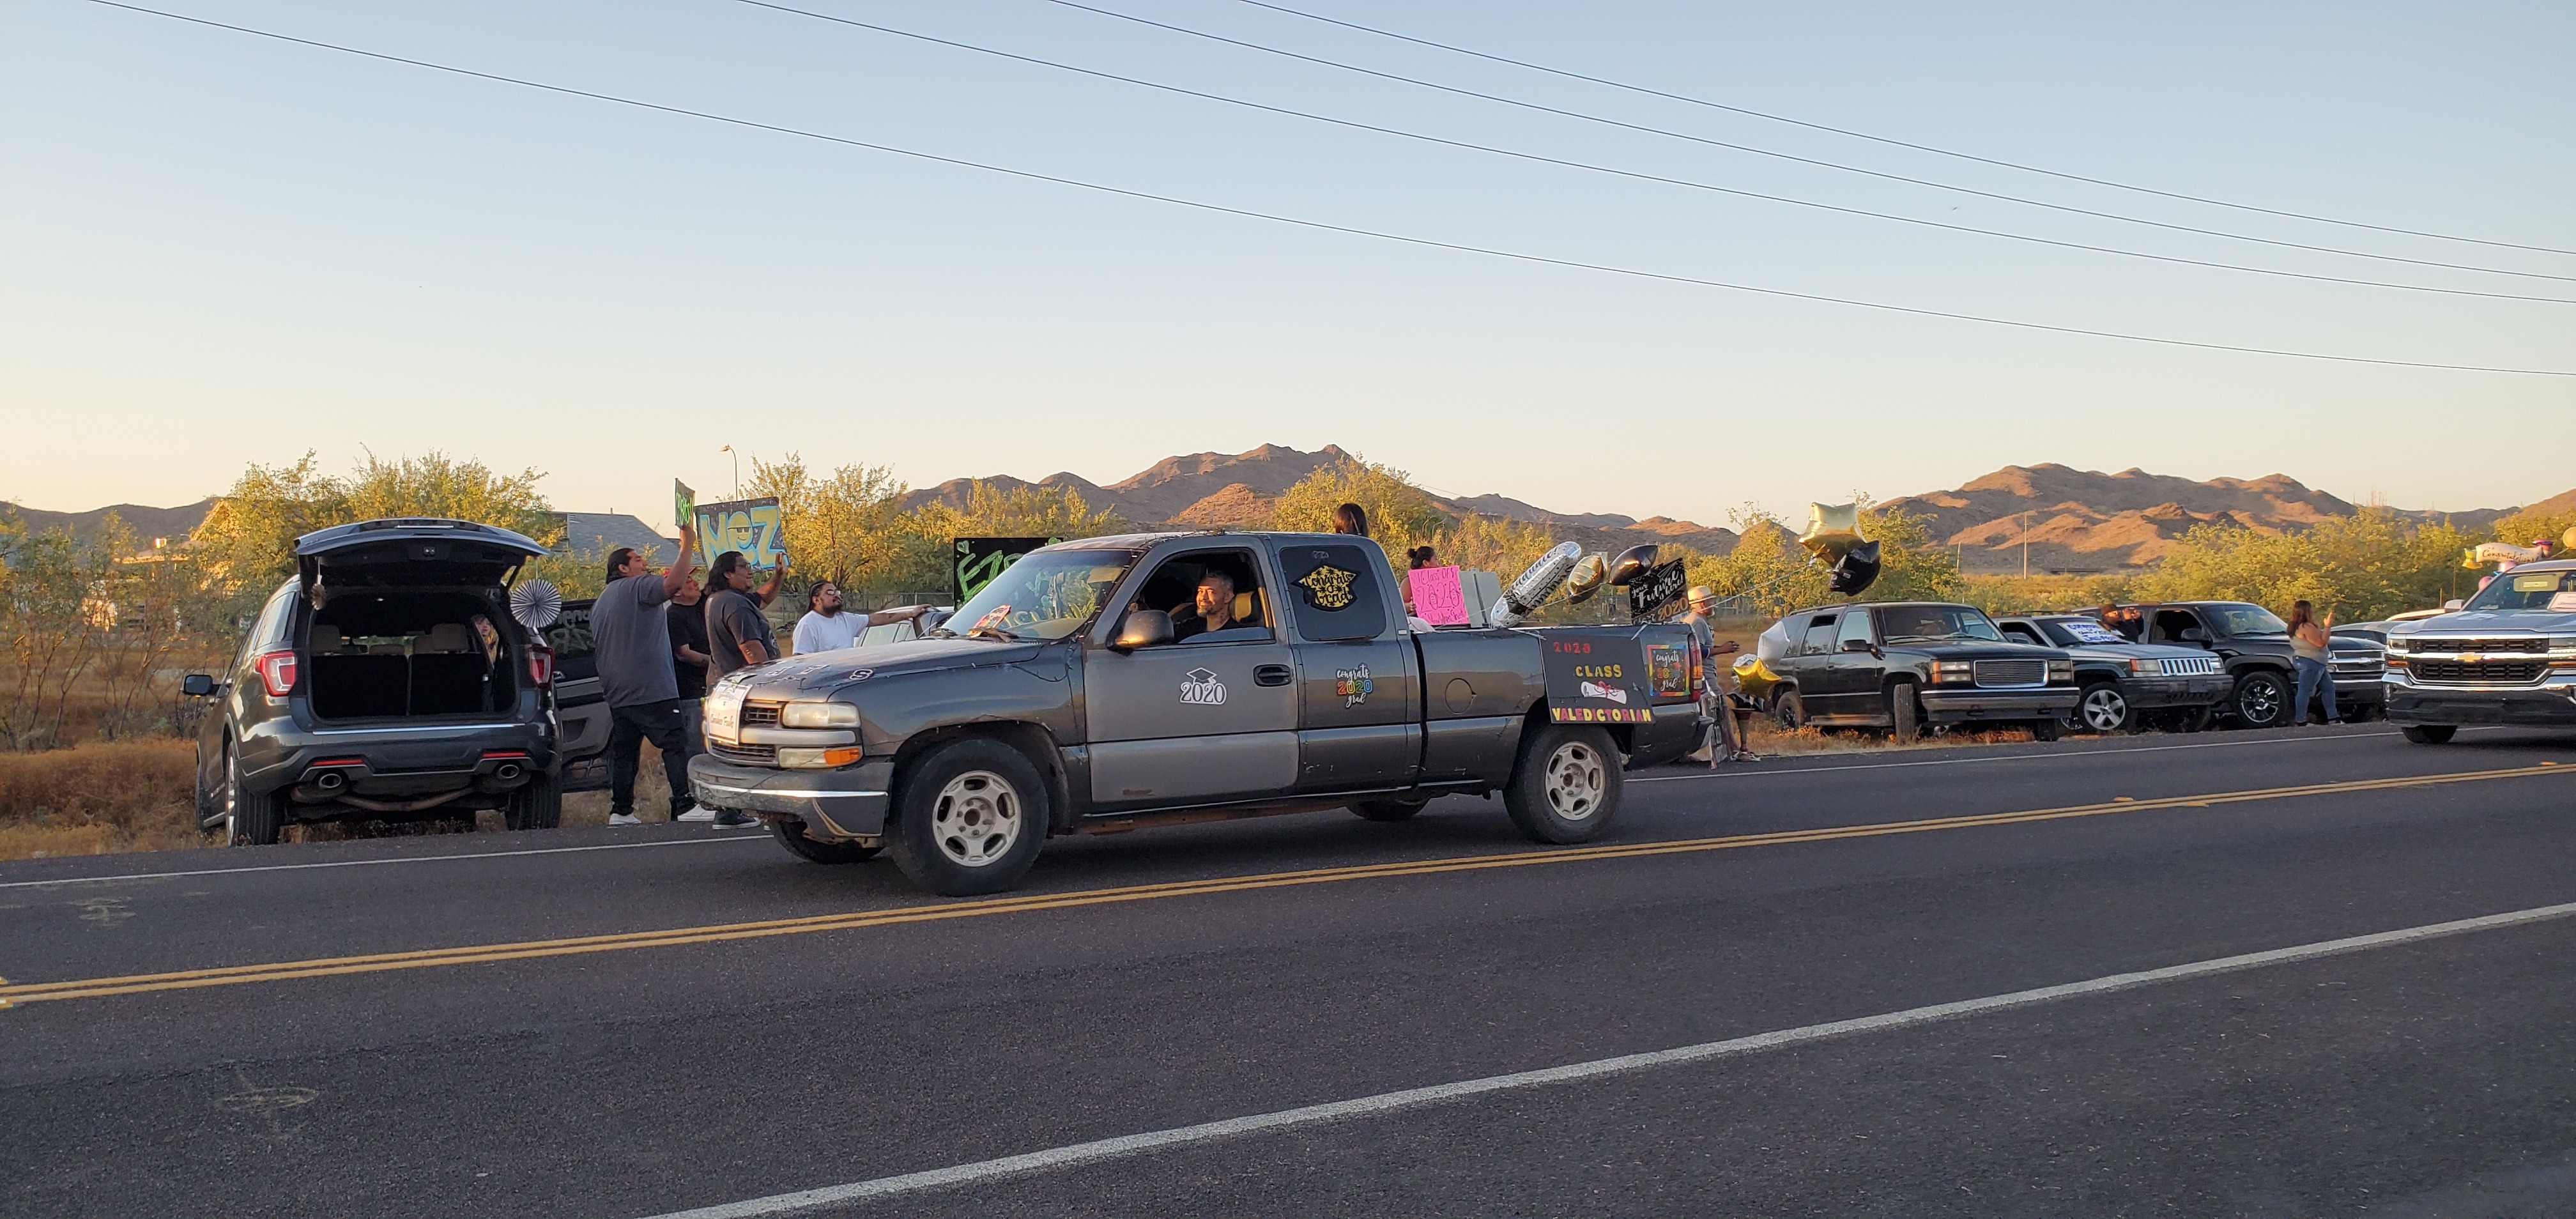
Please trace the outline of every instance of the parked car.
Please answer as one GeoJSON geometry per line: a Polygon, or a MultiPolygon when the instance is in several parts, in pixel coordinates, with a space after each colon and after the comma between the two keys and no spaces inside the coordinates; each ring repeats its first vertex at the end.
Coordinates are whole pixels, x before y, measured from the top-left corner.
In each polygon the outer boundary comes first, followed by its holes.
{"type": "Polygon", "coordinates": [[[1797,611],[1782,618],[1783,656],[1768,666],[1778,679],[1768,693],[1768,704],[1783,729],[1811,725],[1886,728],[1902,741],[1914,739],[1921,727],[1982,723],[2026,725],[2042,740],[2053,739],[2079,700],[2073,656],[2061,648],[2010,641],[1985,613],[1965,605],[1923,602],[1821,606],[1797,611]]]}
{"type": "Polygon", "coordinates": [[[2462,724],[2505,724],[2576,728],[2576,560],[2543,560],[2504,571],[2454,613],[2398,625],[2390,630],[2385,658],[2386,715],[2410,741],[2427,744],[2447,743],[2462,724]]]}
{"type": "Polygon", "coordinates": [[[783,659],[737,671],[715,685],[706,703],[707,752],[691,762],[697,802],[756,814],[793,854],[824,864],[869,859],[885,846],[914,883],[946,895],[991,892],[1018,882],[1048,837],[1339,806],[1376,822],[1408,819],[1438,795],[1501,792],[1505,811],[1525,836],[1551,844],[1585,841],[1606,830],[1619,807],[1622,769],[1670,760],[1695,747],[1709,723],[1699,704],[1691,634],[1682,626],[1410,630],[1384,553],[1365,537],[1276,533],[1136,534],[1062,542],[1023,555],[928,639],[783,659]],[[1213,574],[1236,590],[1231,625],[1203,632],[1176,631],[1175,614],[1213,574]]]}
{"type": "Polygon", "coordinates": [[[2151,717],[2194,732],[2209,725],[2214,707],[2229,695],[2231,682],[2219,658],[2197,648],[2128,642],[2091,617],[2079,613],[2006,616],[1995,621],[2007,639],[2037,646],[2064,648],[2073,659],[2079,696],[2071,721],[2074,726],[2099,733],[2132,729],[2151,717]]]}
{"type": "Polygon", "coordinates": [[[594,643],[590,628],[591,598],[566,601],[557,620],[542,631],[543,639],[555,654],[554,695],[558,728],[558,748],[564,759],[558,782],[564,792],[603,789],[611,785],[607,747],[612,721],[597,673],[594,643]]]}
{"type": "Polygon", "coordinates": [[[2250,603],[2222,601],[2125,604],[2117,608],[2136,614],[2104,624],[2134,642],[2186,646],[2218,656],[2231,682],[2230,695],[2218,705],[2224,719],[2246,728],[2277,728],[2291,722],[2289,711],[2295,690],[2294,669],[2287,625],[2269,610],[2250,603]]]}
{"type": "Polygon", "coordinates": [[[201,828],[223,827],[232,844],[274,843],[289,823],[344,819],[444,818],[481,809],[500,809],[511,828],[552,828],[559,818],[558,737],[551,699],[554,655],[509,614],[504,588],[525,559],[546,554],[544,546],[508,530],[461,520],[398,518],[332,527],[299,537],[294,550],[298,571],[266,600],[224,675],[189,674],[184,691],[217,702],[202,719],[197,746],[195,802],[201,828]]]}
{"type": "Polygon", "coordinates": [[[2331,633],[2329,666],[2335,690],[2338,712],[2345,721],[2378,719],[2383,713],[2386,695],[2383,678],[2385,645],[2364,634],[2348,634],[2338,627],[2331,633]]]}

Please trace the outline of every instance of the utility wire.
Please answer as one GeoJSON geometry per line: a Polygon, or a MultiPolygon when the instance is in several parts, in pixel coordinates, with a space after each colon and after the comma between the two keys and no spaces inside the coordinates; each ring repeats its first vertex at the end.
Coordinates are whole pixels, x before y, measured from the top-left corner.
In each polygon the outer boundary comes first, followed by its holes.
{"type": "Polygon", "coordinates": [[[2234,202],[2075,174],[1827,125],[1520,60],[1313,13],[1262,0],[1240,0],[1254,7],[1417,45],[1594,84],[1784,124],[1987,165],[2154,196],[2293,219],[2387,233],[2552,254],[2572,254],[2576,251],[2373,224],[2234,202]]]}
{"type": "Polygon", "coordinates": [[[925,161],[1225,215],[1428,248],[1483,255],[1531,264],[1592,271],[1638,279],[1723,289],[1768,296],[2032,330],[2169,346],[2354,364],[2576,378],[2576,370],[2486,366],[2341,355],[2208,342],[2082,328],[1807,293],[1455,243],[1245,209],[980,162],[621,96],[404,57],[110,0],[88,0],[102,6],[324,50],[521,87],[897,155],[925,161]]]}
{"type": "MultiPolygon", "coordinates": [[[[2184,265],[2322,282],[2493,299],[2576,305],[2576,299],[2444,287],[2309,273],[2228,263],[2076,242],[1874,211],[1543,155],[1351,120],[1118,74],[763,0],[737,0],[746,5],[1082,75],[1265,112],[1411,140],[1567,168],[1881,220],[2031,243],[2184,265]]],[[[2576,283],[2575,277],[2545,277],[2576,283]]]]}
{"type": "MultiPolygon", "coordinates": [[[[1046,0],[1062,6],[1201,39],[1419,87],[1658,136],[1965,195],[2176,231],[2265,245],[2383,261],[2531,278],[2564,279],[2569,277],[2491,267],[2412,258],[2289,241],[2156,220],[1999,193],[1812,158],[1640,124],[1378,70],[1141,17],[1073,0],[1046,0]]],[[[2514,247],[2556,253],[2543,247],[2514,247]]]]}

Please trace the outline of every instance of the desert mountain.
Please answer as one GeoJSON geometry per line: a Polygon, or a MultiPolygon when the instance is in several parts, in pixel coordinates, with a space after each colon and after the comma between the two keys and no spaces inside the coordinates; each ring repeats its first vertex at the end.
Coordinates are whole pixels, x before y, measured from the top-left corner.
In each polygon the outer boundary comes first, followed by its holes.
{"type": "Polygon", "coordinates": [[[215,500],[211,497],[195,503],[172,508],[159,508],[130,504],[119,504],[82,512],[49,511],[0,502],[0,516],[16,515],[31,532],[40,533],[62,528],[84,542],[93,539],[105,526],[108,515],[119,516],[141,546],[148,548],[155,537],[166,537],[174,544],[186,537],[206,515],[215,500]]]}
{"type": "MultiPolygon", "coordinates": [[[[2089,571],[2139,565],[2160,558],[2191,526],[2213,522],[2232,523],[2263,532],[2294,530],[2357,511],[2353,504],[2277,473],[2250,480],[2220,478],[2203,482],[2131,469],[2109,474],[2052,464],[2008,466],[1952,490],[1905,497],[1884,506],[1929,519],[1934,537],[1959,549],[1964,568],[1973,571],[2019,569],[2026,528],[2031,568],[2035,571],[2089,571]]],[[[2409,513],[2428,518],[2444,515],[2464,528],[2482,527],[2513,509],[2490,509],[2451,514],[2409,513]]]]}

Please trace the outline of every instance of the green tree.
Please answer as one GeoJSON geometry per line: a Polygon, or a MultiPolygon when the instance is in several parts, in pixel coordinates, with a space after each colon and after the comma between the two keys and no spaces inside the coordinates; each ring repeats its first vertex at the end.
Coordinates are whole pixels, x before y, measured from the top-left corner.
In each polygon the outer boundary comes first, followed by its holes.
{"type": "Polygon", "coordinates": [[[2303,598],[2342,621],[2358,621],[2440,604],[2452,590],[2475,586],[2473,574],[2460,569],[2460,555],[2476,538],[2446,523],[2423,524],[2382,507],[2366,507],[2352,516],[2330,519],[2296,532],[2264,533],[2234,525],[2204,524],[2190,529],[2156,566],[2134,582],[2139,597],[2162,600],[2238,600],[2282,610],[2303,598]]]}
{"type": "MultiPolygon", "coordinates": [[[[1737,545],[1724,556],[1692,556],[1685,570],[1694,584],[1705,584],[1721,597],[1740,596],[1761,616],[1774,617],[1799,607],[1837,600],[1830,591],[1828,567],[1799,545],[1796,536],[1773,514],[1749,507],[1730,516],[1741,531],[1737,545]]],[[[1956,600],[1967,590],[1954,555],[1934,542],[1923,519],[1905,513],[1864,508],[1859,517],[1861,535],[1880,544],[1881,574],[1857,601],[1956,600]]]]}
{"type": "Polygon", "coordinates": [[[1400,568],[1403,551],[1431,539],[1452,524],[1426,491],[1411,483],[1406,472],[1357,457],[1324,465],[1280,494],[1273,506],[1272,528],[1285,531],[1329,532],[1336,526],[1335,510],[1344,502],[1359,504],[1368,515],[1371,535],[1400,568]]]}
{"type": "Polygon", "coordinates": [[[325,474],[310,451],[292,465],[252,466],[217,501],[189,539],[189,548],[208,578],[224,593],[254,601],[294,571],[293,546],[300,535],[329,526],[383,517],[430,516],[463,519],[510,529],[549,545],[561,542],[561,527],[537,485],[543,474],[530,468],[515,475],[499,474],[478,462],[456,460],[435,452],[386,462],[371,455],[347,477],[325,474]]]}
{"type": "Polygon", "coordinates": [[[102,635],[113,625],[113,614],[95,600],[115,563],[106,546],[78,541],[65,529],[31,532],[14,511],[0,519],[0,667],[0,743],[17,752],[65,745],[66,718],[75,686],[94,663],[102,635]]]}
{"type": "Polygon", "coordinates": [[[785,544],[796,572],[809,580],[829,578],[851,590],[911,588],[903,582],[907,572],[921,566],[921,536],[898,505],[908,488],[883,466],[845,465],[822,477],[809,472],[798,454],[792,452],[776,463],[755,459],[748,494],[778,496],[784,521],[785,544]]]}

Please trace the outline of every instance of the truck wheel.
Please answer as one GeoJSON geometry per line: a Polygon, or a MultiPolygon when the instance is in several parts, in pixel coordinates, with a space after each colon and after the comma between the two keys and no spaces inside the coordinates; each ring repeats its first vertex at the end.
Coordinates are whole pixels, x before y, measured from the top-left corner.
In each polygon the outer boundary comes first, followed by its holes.
{"type": "Polygon", "coordinates": [[[1526,837],[1542,843],[1565,844],[1587,841],[1605,831],[1618,810],[1623,784],[1620,757],[1607,731],[1599,728],[1550,724],[1526,739],[1504,794],[1507,813],[1526,837]]]}
{"type": "Polygon", "coordinates": [[[2258,729],[2280,726],[2289,720],[2288,711],[2289,695],[2279,675],[2266,669],[2246,672],[2237,681],[2228,703],[2233,716],[2244,727],[2258,729]]]}
{"type": "Polygon", "coordinates": [[[2045,742],[2053,742],[2060,737],[2060,722],[2055,719],[2043,719],[2030,723],[2034,741],[2045,742]]]}
{"type": "Polygon", "coordinates": [[[555,829],[560,825],[562,790],[552,776],[537,775],[512,794],[504,811],[504,826],[510,830],[555,829]]]}
{"type": "Polygon", "coordinates": [[[1773,708],[1775,720],[1781,730],[1795,732],[1805,725],[1802,700],[1794,687],[1782,687],[1773,697],[1773,708]]]}
{"type": "Polygon", "coordinates": [[[790,852],[808,861],[820,864],[845,864],[863,862],[874,858],[883,850],[881,846],[842,842],[824,842],[807,836],[802,821],[771,819],[767,824],[774,837],[790,852]]]}
{"type": "Polygon", "coordinates": [[[1351,812],[1364,819],[1377,822],[1397,822],[1410,819],[1427,806],[1428,799],[1412,799],[1408,800],[1373,800],[1357,802],[1349,806],[1351,812]]]}
{"type": "Polygon", "coordinates": [[[224,827],[227,846],[276,844],[281,839],[284,822],[282,800],[276,793],[249,793],[243,789],[237,758],[227,746],[224,757],[224,787],[221,795],[222,813],[220,824],[224,827]]]}
{"type": "Polygon", "coordinates": [[[2100,734],[2126,730],[2134,726],[2137,717],[2135,711],[2126,701],[2116,681],[2099,681],[2084,686],[2075,709],[2074,722],[2078,726],[2100,734]]]}
{"type": "Polygon", "coordinates": [[[1015,885],[1034,862],[1050,825],[1045,784],[1034,766],[1018,751],[999,741],[971,737],[936,746],[912,764],[901,781],[892,854],[898,866],[915,884],[947,897],[999,892],[1015,885]]]}
{"type": "Polygon", "coordinates": [[[1911,744],[1920,738],[1917,697],[1913,684],[1898,681],[1889,687],[1888,696],[1892,740],[1899,744],[1911,744]]]}
{"type": "Polygon", "coordinates": [[[2401,732],[2408,741],[2419,744],[2441,744],[2450,742],[2458,728],[2452,725],[2404,725],[2401,732]]]}

